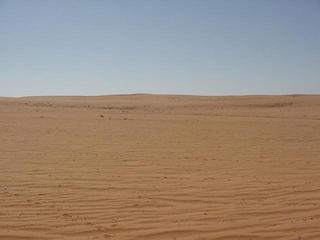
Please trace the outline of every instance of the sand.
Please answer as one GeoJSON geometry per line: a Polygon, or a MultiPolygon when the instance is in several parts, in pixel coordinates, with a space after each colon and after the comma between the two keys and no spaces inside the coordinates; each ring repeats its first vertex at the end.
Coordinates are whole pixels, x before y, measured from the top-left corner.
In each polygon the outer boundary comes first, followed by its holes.
{"type": "Polygon", "coordinates": [[[50,97],[0,98],[0,239],[153,239],[224,239],[253,239],[320,239],[320,96],[304,95],[272,96],[211,97],[156,95],[121,95],[93,97],[50,97]]]}

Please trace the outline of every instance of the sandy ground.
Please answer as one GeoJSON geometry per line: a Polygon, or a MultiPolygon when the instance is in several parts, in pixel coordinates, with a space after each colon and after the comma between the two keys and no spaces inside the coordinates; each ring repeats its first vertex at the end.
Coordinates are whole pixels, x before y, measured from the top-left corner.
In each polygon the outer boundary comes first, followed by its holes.
{"type": "Polygon", "coordinates": [[[0,98],[0,239],[145,239],[217,239],[221,240],[236,239],[278,239],[282,240],[320,239],[320,96],[293,95],[289,96],[198,97],[193,96],[124,95],[124,96],[0,98]]]}

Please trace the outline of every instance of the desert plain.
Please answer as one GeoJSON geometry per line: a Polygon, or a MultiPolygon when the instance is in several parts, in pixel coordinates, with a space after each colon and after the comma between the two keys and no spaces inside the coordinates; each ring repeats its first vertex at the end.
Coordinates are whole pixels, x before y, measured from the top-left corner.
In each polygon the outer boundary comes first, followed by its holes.
{"type": "Polygon", "coordinates": [[[164,239],[225,240],[320,240],[320,96],[314,95],[208,97],[200,96],[151,95],[136,94],[130,95],[83,97],[40,97],[0,98],[0,240],[46,239],[83,240],[89,239],[150,240],[164,239]]]}

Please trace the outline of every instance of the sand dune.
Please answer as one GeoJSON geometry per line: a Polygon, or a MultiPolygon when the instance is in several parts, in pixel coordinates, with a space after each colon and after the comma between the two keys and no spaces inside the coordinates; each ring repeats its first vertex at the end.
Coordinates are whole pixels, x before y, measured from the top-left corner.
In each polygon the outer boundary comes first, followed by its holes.
{"type": "Polygon", "coordinates": [[[0,98],[0,239],[198,239],[240,240],[269,239],[320,239],[320,96],[305,95],[273,96],[214,97],[158,95],[120,95],[122,96],[0,98]]]}

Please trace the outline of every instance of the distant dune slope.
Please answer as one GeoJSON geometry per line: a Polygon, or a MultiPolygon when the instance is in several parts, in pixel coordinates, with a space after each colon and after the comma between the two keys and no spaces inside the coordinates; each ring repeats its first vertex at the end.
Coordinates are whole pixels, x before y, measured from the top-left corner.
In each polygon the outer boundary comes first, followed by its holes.
{"type": "Polygon", "coordinates": [[[217,239],[221,240],[278,239],[284,240],[301,239],[320,239],[320,96],[314,95],[212,97],[136,94],[129,95],[86,97],[44,97],[0,98],[0,239],[187,239],[217,239]]]}

